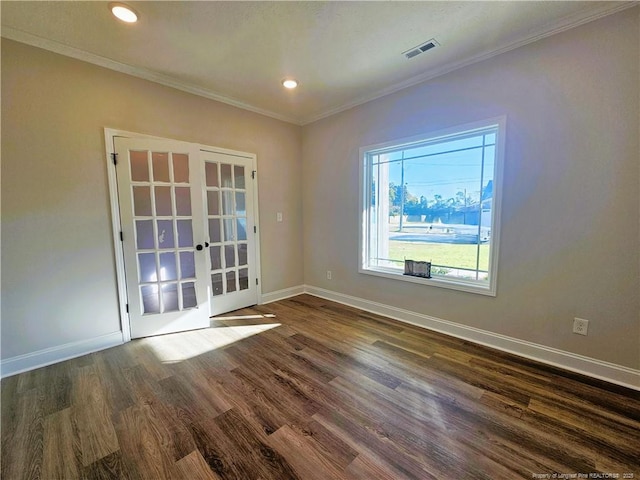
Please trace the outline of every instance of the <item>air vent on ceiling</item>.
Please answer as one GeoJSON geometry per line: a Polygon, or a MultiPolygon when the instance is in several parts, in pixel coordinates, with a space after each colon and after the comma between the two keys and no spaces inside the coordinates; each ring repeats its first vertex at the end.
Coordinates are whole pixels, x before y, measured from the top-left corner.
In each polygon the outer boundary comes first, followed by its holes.
{"type": "Polygon", "coordinates": [[[432,39],[403,53],[408,60],[418,55],[434,48],[440,44],[434,39],[432,39]]]}

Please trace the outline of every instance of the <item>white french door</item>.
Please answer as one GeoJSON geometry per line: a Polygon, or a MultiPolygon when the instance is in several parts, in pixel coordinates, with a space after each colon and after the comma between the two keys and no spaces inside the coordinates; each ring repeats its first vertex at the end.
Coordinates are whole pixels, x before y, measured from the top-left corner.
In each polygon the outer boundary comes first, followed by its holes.
{"type": "Polygon", "coordinates": [[[257,303],[257,284],[255,247],[254,245],[255,231],[254,197],[252,159],[248,158],[203,150],[201,154],[205,169],[206,209],[208,237],[211,313],[216,315],[257,303]]]}
{"type": "Polygon", "coordinates": [[[253,207],[254,183],[250,181],[254,158],[204,151],[197,145],[179,141],[114,137],[114,150],[117,155],[116,171],[128,312],[131,336],[135,338],[206,327],[210,325],[209,316],[258,303],[258,292],[256,285],[256,250],[255,225],[253,207]]]}

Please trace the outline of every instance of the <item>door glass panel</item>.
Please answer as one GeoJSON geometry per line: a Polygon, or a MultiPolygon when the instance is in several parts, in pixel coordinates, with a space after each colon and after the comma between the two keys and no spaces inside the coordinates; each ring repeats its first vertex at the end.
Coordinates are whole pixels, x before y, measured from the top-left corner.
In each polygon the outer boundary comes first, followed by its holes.
{"type": "Polygon", "coordinates": [[[156,246],[154,244],[153,221],[151,220],[135,220],[136,228],[136,244],[138,249],[152,249],[156,246]]]}
{"type": "Polygon", "coordinates": [[[156,215],[161,216],[172,216],[171,193],[171,187],[165,186],[155,186],[155,193],[156,215]]]}
{"type": "Polygon", "coordinates": [[[191,208],[190,187],[175,187],[176,207],[176,214],[179,216],[192,216],[191,208]]]}
{"type": "Polygon", "coordinates": [[[175,247],[173,227],[173,222],[170,220],[157,220],[157,226],[158,248],[162,249],[173,248],[175,247]]]}
{"type": "Polygon", "coordinates": [[[225,251],[225,267],[227,268],[234,267],[235,265],[235,245],[225,245],[224,249],[225,251]]]}
{"type": "Polygon", "coordinates": [[[225,219],[223,220],[224,224],[224,240],[227,241],[231,241],[235,240],[233,229],[234,222],[233,219],[225,219]]]}
{"type": "Polygon", "coordinates": [[[232,165],[228,164],[221,164],[221,185],[222,187],[231,188],[233,187],[232,180],[232,175],[231,173],[232,165]]]}
{"type": "Polygon", "coordinates": [[[152,154],[153,176],[153,180],[157,182],[170,182],[169,172],[168,157],[168,153],[162,152],[153,152],[152,154]]]}
{"type": "Polygon", "coordinates": [[[244,268],[246,269],[240,269],[239,272],[239,290],[245,290],[249,288],[249,286],[248,269],[244,268]]]}
{"type": "Polygon", "coordinates": [[[157,281],[156,258],[154,253],[142,253],[138,254],[139,268],[139,282],[153,282],[157,281]]]}
{"type": "Polygon", "coordinates": [[[223,215],[234,215],[233,195],[233,191],[222,191],[222,209],[223,215]]]}
{"type": "Polygon", "coordinates": [[[220,219],[209,219],[209,232],[210,242],[217,243],[221,241],[220,223],[220,219]]]}
{"type": "Polygon", "coordinates": [[[235,196],[236,200],[236,215],[241,216],[246,216],[245,196],[245,192],[236,192],[235,196]]]}
{"type": "Polygon", "coordinates": [[[220,273],[216,273],[211,275],[212,289],[212,295],[215,296],[223,294],[223,285],[222,274],[220,273]]]}
{"type": "Polygon", "coordinates": [[[163,281],[172,280],[176,280],[177,278],[176,262],[175,253],[171,252],[166,253],[160,253],[160,280],[163,281]]]}
{"type": "Polygon", "coordinates": [[[240,266],[247,265],[247,244],[238,244],[238,265],[240,266]]]}
{"type": "Polygon", "coordinates": [[[219,187],[218,176],[217,163],[206,162],[205,167],[206,185],[210,187],[219,187]]]}
{"type": "Polygon", "coordinates": [[[182,284],[182,295],[183,307],[184,309],[191,308],[195,307],[197,305],[195,289],[195,284],[192,282],[182,284]]]}
{"type": "Polygon", "coordinates": [[[172,155],[173,159],[173,163],[174,183],[189,183],[189,173],[188,154],[180,154],[174,153],[172,155]]]}
{"type": "Polygon", "coordinates": [[[238,189],[245,189],[245,167],[243,166],[235,165],[234,168],[235,184],[235,188],[238,189]]]}
{"type": "Polygon", "coordinates": [[[195,278],[195,265],[194,252],[180,252],[179,256],[180,258],[181,278],[195,278]]]}
{"type": "Polygon", "coordinates": [[[237,218],[237,240],[241,241],[242,240],[247,240],[246,225],[246,218],[237,218]]]}
{"type": "Polygon", "coordinates": [[[236,272],[234,271],[230,271],[226,273],[226,277],[227,283],[226,282],[227,289],[227,293],[233,292],[236,291],[236,272]]]}
{"type": "Polygon", "coordinates": [[[131,177],[132,181],[139,181],[148,182],[149,180],[148,159],[146,151],[130,151],[130,159],[131,177]]]}
{"type": "Polygon", "coordinates": [[[219,191],[207,191],[207,207],[208,215],[220,215],[219,208],[219,191]]]}
{"type": "Polygon", "coordinates": [[[170,283],[162,286],[163,312],[173,312],[179,310],[177,283],[170,283]]]}
{"type": "Polygon", "coordinates": [[[178,243],[179,247],[192,247],[194,244],[193,239],[193,235],[192,220],[187,220],[179,219],[177,221],[178,239],[178,243]]]}
{"type": "Polygon", "coordinates": [[[219,246],[211,246],[210,249],[211,266],[211,270],[217,270],[222,268],[221,257],[221,247],[219,246]]]}
{"type": "Polygon", "coordinates": [[[157,284],[152,285],[146,285],[141,287],[141,294],[143,306],[143,313],[148,314],[159,313],[160,311],[159,293],[157,284]]]}
{"type": "Polygon", "coordinates": [[[151,216],[152,214],[151,205],[150,186],[133,186],[133,192],[134,214],[136,216],[151,216]]]}

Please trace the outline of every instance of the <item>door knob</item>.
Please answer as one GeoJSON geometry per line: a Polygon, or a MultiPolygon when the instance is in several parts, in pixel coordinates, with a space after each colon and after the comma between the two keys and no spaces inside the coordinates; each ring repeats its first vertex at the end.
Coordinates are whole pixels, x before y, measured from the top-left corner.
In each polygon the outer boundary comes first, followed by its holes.
{"type": "Polygon", "coordinates": [[[199,244],[197,245],[196,246],[196,250],[201,251],[202,251],[204,247],[200,244],[199,244]]]}

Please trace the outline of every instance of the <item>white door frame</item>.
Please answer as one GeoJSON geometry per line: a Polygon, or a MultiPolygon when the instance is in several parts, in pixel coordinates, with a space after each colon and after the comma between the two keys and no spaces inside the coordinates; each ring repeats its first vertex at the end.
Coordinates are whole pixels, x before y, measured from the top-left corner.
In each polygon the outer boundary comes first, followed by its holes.
{"type": "MultiPolygon", "coordinates": [[[[113,238],[117,285],[122,336],[124,342],[129,342],[131,338],[131,333],[129,315],[127,309],[127,298],[125,277],[124,252],[121,236],[121,221],[119,207],[116,172],[113,160],[114,148],[114,137],[167,140],[167,138],[104,127],[107,167],[107,171],[113,238]]],[[[254,185],[255,192],[253,204],[256,229],[255,238],[256,254],[256,276],[258,280],[257,291],[257,301],[261,304],[261,287],[262,283],[261,272],[260,252],[261,248],[260,237],[258,199],[258,184],[257,159],[255,154],[199,144],[196,144],[200,150],[205,150],[230,155],[246,157],[252,160],[252,169],[255,173],[256,177],[254,185]]],[[[174,140],[183,141],[178,139],[169,139],[174,140]]]]}

